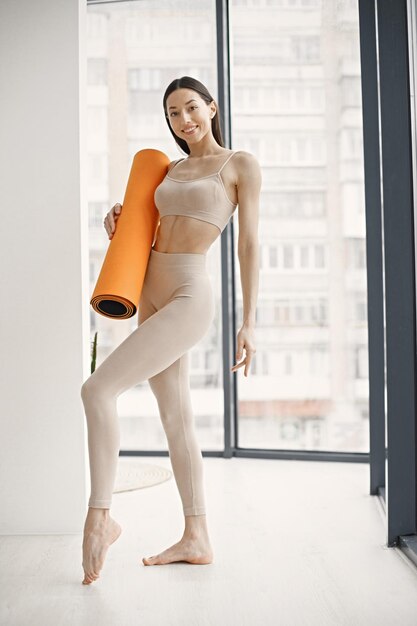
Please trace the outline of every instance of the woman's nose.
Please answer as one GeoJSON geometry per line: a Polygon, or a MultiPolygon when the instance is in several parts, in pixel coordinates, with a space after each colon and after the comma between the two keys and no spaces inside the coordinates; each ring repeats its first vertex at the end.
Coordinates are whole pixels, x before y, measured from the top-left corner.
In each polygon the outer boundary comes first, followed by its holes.
{"type": "Polygon", "coordinates": [[[183,123],[185,124],[190,121],[191,121],[191,116],[186,111],[181,117],[183,123]]]}

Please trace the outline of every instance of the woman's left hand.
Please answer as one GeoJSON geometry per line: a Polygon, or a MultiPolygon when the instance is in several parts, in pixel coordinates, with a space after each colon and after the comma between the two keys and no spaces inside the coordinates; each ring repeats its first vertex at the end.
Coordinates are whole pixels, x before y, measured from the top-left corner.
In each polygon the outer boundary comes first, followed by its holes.
{"type": "Polygon", "coordinates": [[[236,362],[230,371],[236,371],[239,367],[245,366],[244,375],[247,376],[252,358],[256,352],[255,345],[255,340],[254,327],[243,324],[237,335],[237,346],[236,361],[242,358],[244,348],[246,352],[246,357],[239,363],[236,362]]]}

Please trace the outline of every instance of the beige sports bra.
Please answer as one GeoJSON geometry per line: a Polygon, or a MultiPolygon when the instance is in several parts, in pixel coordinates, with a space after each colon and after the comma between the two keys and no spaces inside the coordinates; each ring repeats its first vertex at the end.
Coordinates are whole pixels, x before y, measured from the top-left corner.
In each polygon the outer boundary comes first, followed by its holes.
{"type": "MultiPolygon", "coordinates": [[[[189,180],[180,180],[172,178],[167,174],[155,191],[154,200],[161,217],[168,215],[178,215],[192,217],[213,224],[223,231],[237,206],[228,197],[220,172],[235,152],[234,150],[227,158],[219,170],[213,174],[189,180]]],[[[170,173],[182,159],[181,159],[171,168],[170,173]]]]}

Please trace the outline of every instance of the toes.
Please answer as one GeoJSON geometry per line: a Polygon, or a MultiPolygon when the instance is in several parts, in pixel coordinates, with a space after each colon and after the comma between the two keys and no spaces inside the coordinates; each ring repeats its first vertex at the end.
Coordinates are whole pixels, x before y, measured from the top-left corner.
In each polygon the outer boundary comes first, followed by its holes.
{"type": "Polygon", "coordinates": [[[89,574],[85,573],[83,583],[86,584],[90,584],[99,578],[99,575],[98,575],[93,572],[94,573],[89,574]]]}
{"type": "Polygon", "coordinates": [[[143,557],[143,559],[142,560],[145,565],[151,565],[155,564],[155,559],[158,557],[154,556],[149,556],[151,557],[143,557]]]}

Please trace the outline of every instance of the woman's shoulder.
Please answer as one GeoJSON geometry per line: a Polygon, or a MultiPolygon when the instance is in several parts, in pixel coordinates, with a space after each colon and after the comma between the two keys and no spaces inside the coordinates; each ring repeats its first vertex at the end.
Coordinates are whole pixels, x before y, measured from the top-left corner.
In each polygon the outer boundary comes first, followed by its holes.
{"type": "Polygon", "coordinates": [[[181,158],[171,161],[168,165],[168,171],[167,169],[168,173],[175,165],[187,157],[181,157],[181,158]]]}
{"type": "Polygon", "coordinates": [[[235,158],[235,160],[238,160],[244,163],[256,162],[257,163],[258,161],[256,157],[251,152],[244,150],[234,150],[235,158]]]}
{"type": "Polygon", "coordinates": [[[233,159],[235,163],[236,169],[239,175],[245,176],[249,174],[260,174],[261,168],[258,160],[255,155],[248,151],[244,150],[236,150],[233,159]]]}

